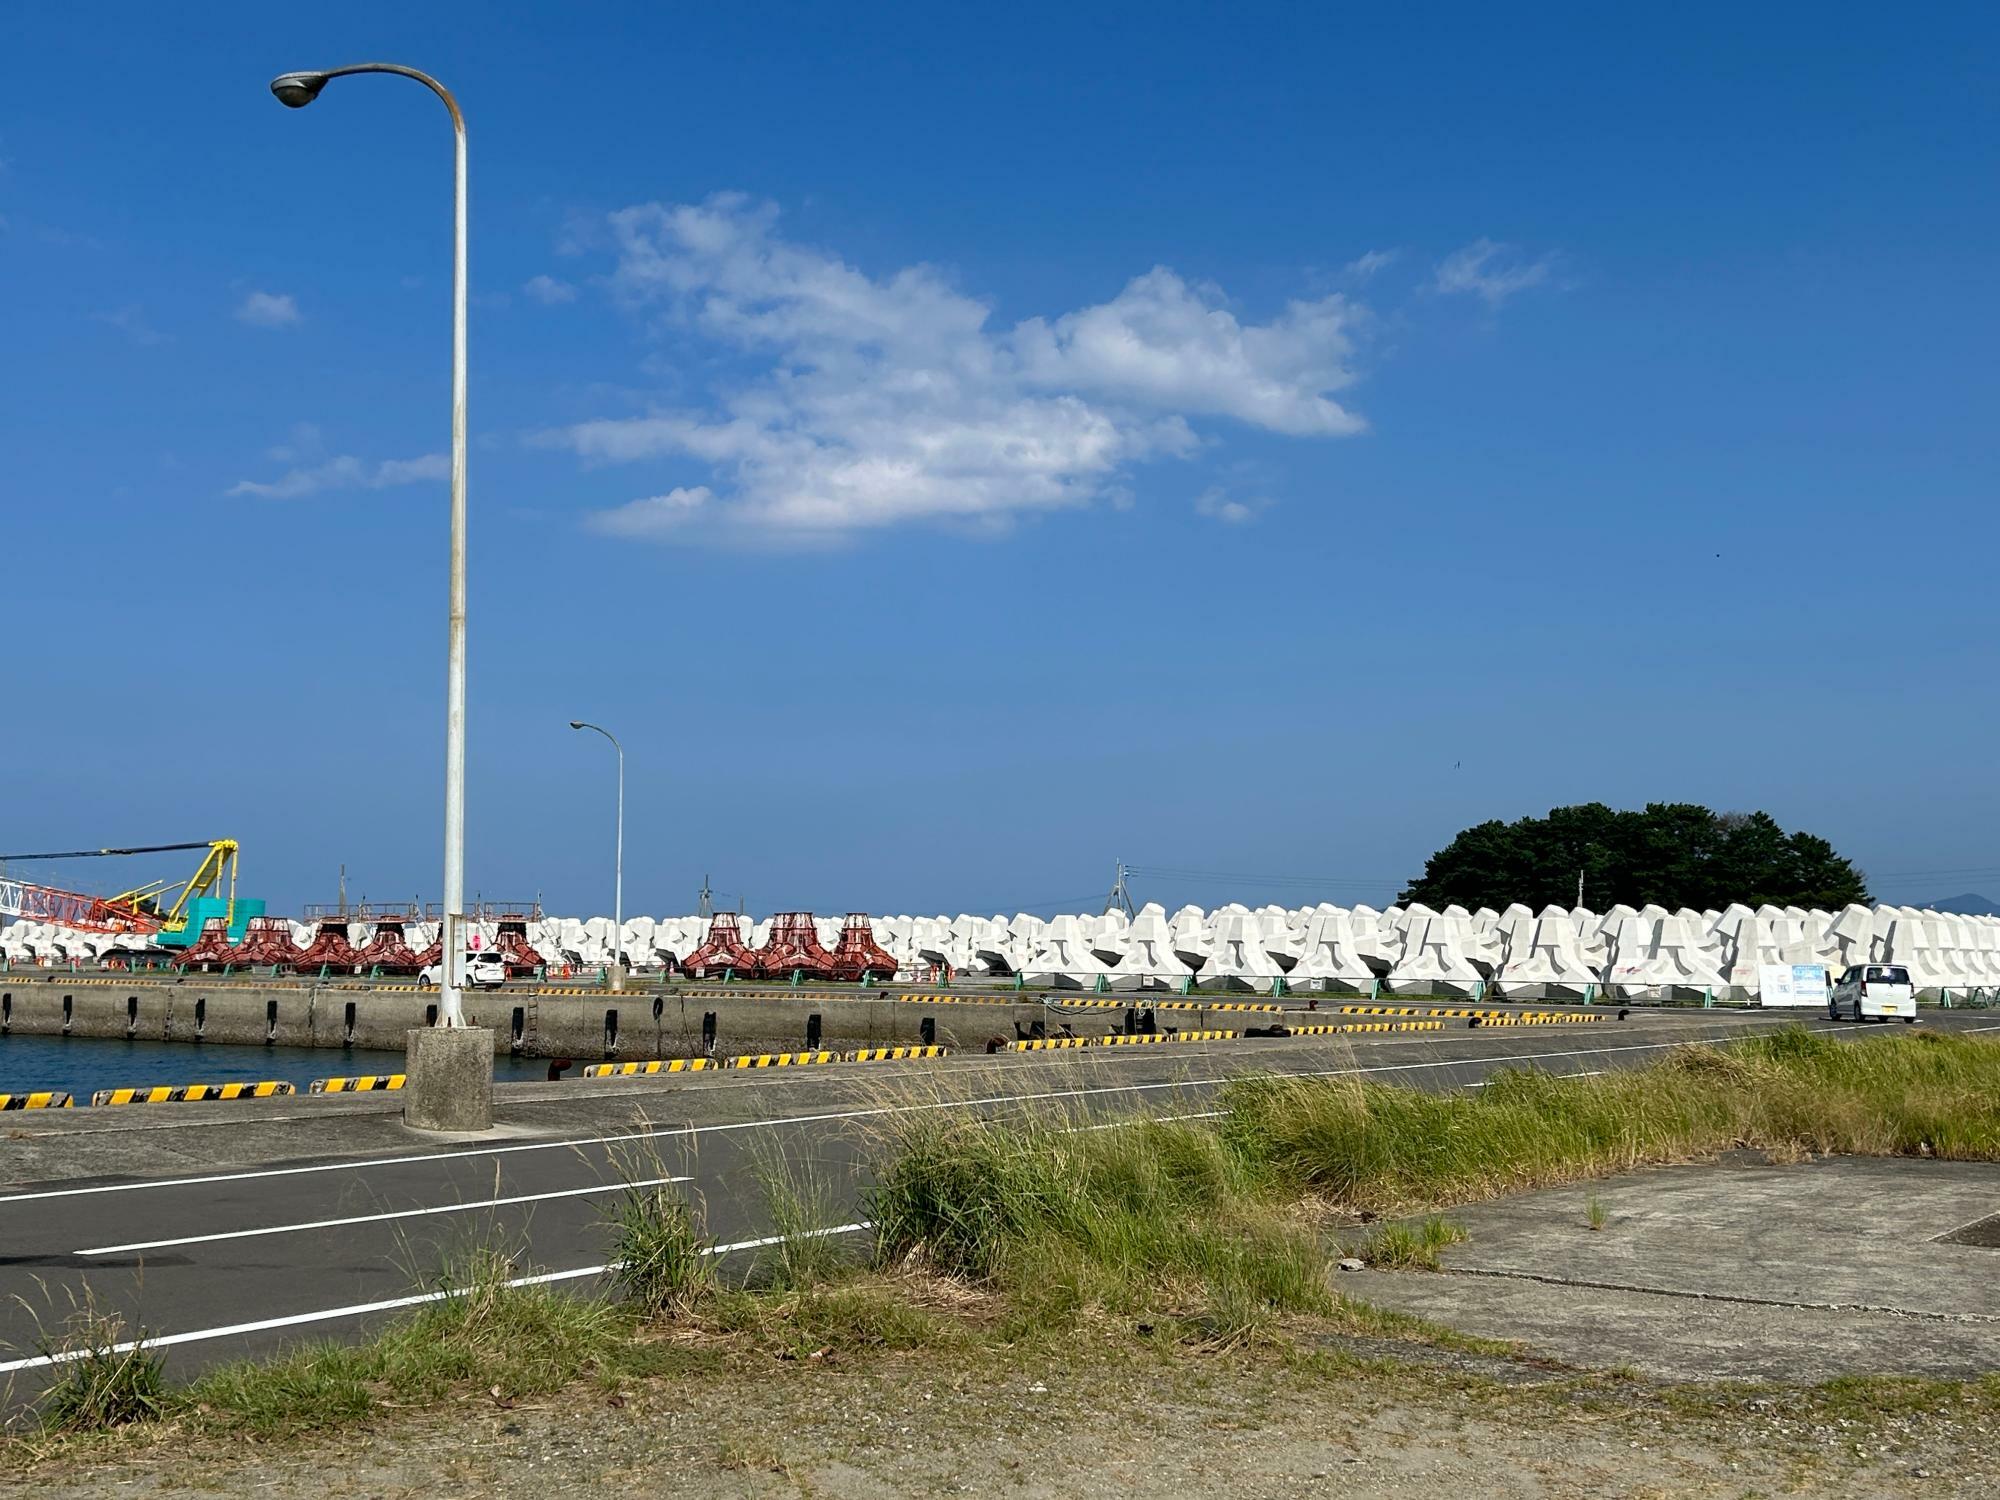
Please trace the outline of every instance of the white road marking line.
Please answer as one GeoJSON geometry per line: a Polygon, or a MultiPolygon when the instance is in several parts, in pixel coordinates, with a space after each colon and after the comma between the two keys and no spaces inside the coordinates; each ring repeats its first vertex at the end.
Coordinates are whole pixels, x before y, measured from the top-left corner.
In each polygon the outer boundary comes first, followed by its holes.
{"type": "MultiPolygon", "coordinates": [[[[648,1140],[688,1138],[709,1134],[884,1117],[908,1113],[1177,1089],[1221,1086],[1230,1079],[1183,1079],[1170,1081],[986,1096],[965,1100],[867,1108],[744,1121],[401,1156],[355,1159],[330,1163],[34,1191],[0,1196],[0,1206],[64,1198],[387,1167],[648,1140]]],[[[1740,1029],[1733,1035],[1683,1037],[1664,1042],[1522,1054],[1509,1054],[1283,1073],[1291,1077],[1335,1077],[1537,1061],[1670,1049],[1694,1041],[1727,1041],[1749,1033],[1740,1029]]],[[[1147,1049],[1109,1049],[1104,1053],[1053,1054],[1049,1065],[1129,1063],[1160,1060],[1147,1049]]],[[[1393,1039],[1419,1045],[1433,1045],[1436,1036],[1393,1039]]],[[[1808,1029],[1831,1033],[1841,1028],[1822,1026],[1808,1029]]]]}
{"type": "MultiPolygon", "coordinates": [[[[1581,1078],[1602,1076],[1606,1069],[1578,1071],[1555,1075],[1566,1078],[1581,1078]]],[[[1490,1080],[1478,1080],[1461,1085],[1465,1089],[1480,1089],[1490,1086],[1490,1080]]]]}
{"type": "MultiPolygon", "coordinates": [[[[467,1287],[430,1292],[231,1325],[125,1341],[111,1346],[108,1353],[126,1353],[138,1348],[157,1349],[403,1309],[433,1303],[464,1294],[467,1287]]],[[[600,1275],[615,1268],[616,1262],[512,1278],[504,1284],[510,1288],[552,1284],[600,1275]]],[[[0,1363],[0,1374],[51,1366],[84,1357],[92,1351],[76,1350],[26,1357],[0,1363]]],[[[712,1257],[781,1243],[786,1236],[770,1236],[705,1247],[702,1253],[712,1257]]],[[[824,1238],[872,1229],[872,1221],[860,1221],[802,1233],[798,1238],[824,1238]]]]}
{"type": "Polygon", "coordinates": [[[86,1256],[99,1256],[308,1231],[329,1229],[582,1196],[615,1191],[628,1187],[648,1187],[688,1181],[686,1177],[670,1176],[631,1182],[598,1183],[582,1187],[346,1217],[308,1221],[84,1249],[74,1252],[86,1256]]]}

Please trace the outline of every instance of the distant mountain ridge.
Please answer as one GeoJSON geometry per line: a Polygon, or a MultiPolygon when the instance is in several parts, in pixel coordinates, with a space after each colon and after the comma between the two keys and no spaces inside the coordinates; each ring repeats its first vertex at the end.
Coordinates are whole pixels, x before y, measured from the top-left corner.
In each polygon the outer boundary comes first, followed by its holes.
{"type": "Polygon", "coordinates": [[[1969,893],[1919,904],[1923,907],[1951,914],[1973,916],[2000,916],[2000,904],[1976,893],[1969,893]]]}

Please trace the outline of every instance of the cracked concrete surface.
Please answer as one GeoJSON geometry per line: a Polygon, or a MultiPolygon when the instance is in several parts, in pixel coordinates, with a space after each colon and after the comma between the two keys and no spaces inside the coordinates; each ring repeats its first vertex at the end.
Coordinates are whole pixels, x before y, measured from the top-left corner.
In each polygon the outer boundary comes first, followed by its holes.
{"type": "Polygon", "coordinates": [[[1470,1238],[1444,1253],[1442,1273],[1361,1272],[1342,1278],[1342,1291],[1486,1337],[1515,1339],[1567,1362],[1596,1368],[1629,1367],[1659,1378],[1823,1380],[1850,1374],[1914,1374],[1964,1378],[2000,1369],[2000,1251],[1940,1239],[2000,1209],[2000,1164],[1838,1158],[1787,1166],[1730,1162],[1664,1169],[1525,1195],[1450,1212],[1470,1238]],[[1593,1198],[1604,1214],[1601,1230],[1589,1226],[1593,1198]]]}

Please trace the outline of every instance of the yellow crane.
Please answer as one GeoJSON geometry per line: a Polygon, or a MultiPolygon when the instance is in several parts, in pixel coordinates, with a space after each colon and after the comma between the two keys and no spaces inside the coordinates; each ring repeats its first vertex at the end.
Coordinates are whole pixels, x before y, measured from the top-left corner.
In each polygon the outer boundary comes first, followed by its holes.
{"type": "Polygon", "coordinates": [[[208,918],[220,916],[231,931],[236,930],[236,887],[239,844],[232,839],[150,846],[7,855],[0,855],[0,866],[15,862],[138,855],[204,849],[205,856],[193,875],[179,885],[172,879],[157,880],[107,898],[93,898],[43,887],[24,887],[40,896],[36,910],[13,913],[20,915],[47,915],[52,919],[94,929],[156,932],[165,946],[182,947],[197,938],[208,918]],[[41,912],[51,896],[68,897],[59,911],[41,912]],[[217,894],[227,879],[227,895],[217,894]]]}

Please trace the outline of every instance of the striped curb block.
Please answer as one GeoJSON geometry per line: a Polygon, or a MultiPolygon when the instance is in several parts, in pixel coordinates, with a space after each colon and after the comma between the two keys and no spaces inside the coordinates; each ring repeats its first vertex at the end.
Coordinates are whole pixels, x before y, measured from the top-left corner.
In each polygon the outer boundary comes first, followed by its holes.
{"type": "Polygon", "coordinates": [[[1173,1033],[1143,1034],[1018,1040],[1009,1044],[1005,1050],[1019,1052],[1078,1049],[1091,1047],[1144,1045],[1238,1039],[1241,1034],[1228,1030],[1202,1030],[1173,1033]]]}
{"type": "Polygon", "coordinates": [[[736,1056],[728,1059],[721,1065],[731,1069],[784,1067],[834,1063],[842,1060],[840,1054],[830,1051],[803,1051],[782,1053],[736,1056]]]}
{"type": "Polygon", "coordinates": [[[857,1049],[846,1054],[846,1062],[870,1062],[942,1057],[949,1055],[949,1048],[937,1045],[892,1047],[857,1049]]]}
{"type": "Polygon", "coordinates": [[[1442,1020],[1418,1019],[1414,1020],[1397,1020],[1363,1021],[1318,1025],[1288,1026],[1284,1029],[1289,1036],[1305,1036],[1362,1033],[1388,1033],[1441,1031],[1445,1028],[1442,1020]]]}
{"type": "Polygon", "coordinates": [[[365,1075],[323,1078],[312,1081],[308,1089],[312,1095],[398,1090],[405,1087],[406,1075],[398,1073],[385,1075],[365,1075]]]}
{"type": "Polygon", "coordinates": [[[583,1068],[583,1077],[588,1078],[645,1076],[706,1070],[721,1065],[706,1057],[655,1060],[640,1062],[594,1064],[583,1068]]]}
{"type": "Polygon", "coordinates": [[[1600,1015],[1567,1016],[1558,1014],[1538,1015],[1481,1014],[1472,1016],[1468,1024],[1485,1027],[1504,1026],[1552,1026],[1571,1025],[1605,1021],[1607,1017],[1600,1015]]]}
{"type": "Polygon", "coordinates": [[[1237,1038],[1238,1032],[1231,1030],[1197,1030],[1172,1033],[1112,1035],[1094,1041],[1097,1046],[1123,1046],[1183,1042],[1198,1042],[1237,1038]]]}
{"type": "Polygon", "coordinates": [[[872,1062],[946,1057],[950,1050],[943,1046],[903,1046],[859,1049],[844,1053],[827,1051],[745,1055],[725,1059],[691,1058],[591,1065],[582,1070],[585,1078],[649,1076],[723,1068],[736,1069],[816,1065],[843,1062],[872,1062]]]}
{"type": "Polygon", "coordinates": [[[91,1098],[94,1107],[172,1102],[197,1102],[290,1096],[296,1093],[296,1086],[285,1080],[215,1084],[120,1088],[96,1091],[91,1098]]]}
{"type": "Polygon", "coordinates": [[[73,1107],[73,1098],[70,1093],[57,1091],[42,1091],[29,1093],[10,1093],[0,1094],[0,1110],[18,1110],[73,1107]]]}

